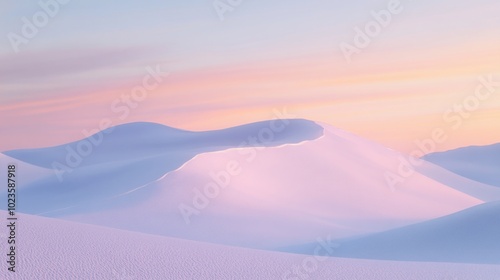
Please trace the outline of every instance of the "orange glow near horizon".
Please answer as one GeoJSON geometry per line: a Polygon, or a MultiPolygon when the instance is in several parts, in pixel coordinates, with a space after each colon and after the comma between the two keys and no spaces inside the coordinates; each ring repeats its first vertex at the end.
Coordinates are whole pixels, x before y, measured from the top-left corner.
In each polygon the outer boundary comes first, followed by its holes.
{"type": "Polygon", "coordinates": [[[368,49],[359,55],[362,62],[347,63],[341,53],[325,51],[307,55],[297,55],[286,58],[265,59],[234,63],[222,62],[215,66],[197,67],[172,72],[159,87],[149,92],[147,98],[141,102],[123,119],[111,108],[114,101],[119,100],[121,95],[130,95],[131,89],[141,81],[142,76],[136,73],[133,79],[128,80],[121,78],[105,86],[96,85],[89,88],[71,90],[62,94],[51,93],[44,97],[7,100],[0,107],[4,117],[0,120],[2,128],[13,133],[5,133],[0,147],[2,151],[21,148],[35,148],[61,144],[83,138],[81,130],[98,128],[100,120],[104,118],[112,119],[114,124],[142,121],[152,121],[179,128],[198,131],[224,128],[272,118],[274,109],[286,108],[297,117],[328,123],[381,143],[391,148],[406,152],[414,150],[414,140],[427,138],[435,127],[441,127],[447,131],[449,139],[438,147],[439,151],[465,146],[490,144],[500,142],[500,109],[500,87],[486,100],[482,100],[478,106],[457,130],[450,129],[450,124],[443,119],[445,112],[474,93],[481,76],[493,75],[495,81],[500,81],[500,54],[498,50],[500,39],[479,34],[477,40],[458,45],[433,42],[407,49],[392,48],[391,52],[375,48],[368,49]]]}
{"type": "MultiPolygon", "coordinates": [[[[227,68],[217,72],[212,69],[198,72],[172,74],[161,86],[148,94],[148,98],[130,110],[130,115],[122,120],[111,110],[111,104],[123,94],[130,95],[130,86],[123,86],[119,89],[98,91],[55,98],[1,105],[1,109],[9,118],[2,126],[23,127],[40,136],[35,146],[26,140],[25,142],[7,138],[3,145],[3,150],[55,145],[82,138],[81,130],[97,128],[101,118],[112,118],[115,124],[139,121],[151,121],[189,130],[208,130],[228,127],[273,118],[273,109],[286,108],[297,117],[328,123],[376,141],[395,149],[408,152],[414,148],[414,140],[428,137],[433,128],[451,126],[443,120],[444,112],[473,93],[480,75],[475,69],[423,69],[397,73],[374,71],[370,74],[356,75],[351,73],[339,78],[332,78],[332,71],[316,72],[311,67],[326,68],[325,65],[312,63],[312,66],[293,70],[275,63],[255,69],[242,69],[230,72],[227,68]],[[53,127],[54,132],[49,135],[43,132],[48,127],[53,127]]],[[[500,141],[500,132],[496,132],[499,118],[500,97],[498,93],[484,101],[459,130],[449,132],[449,140],[437,149],[445,150],[462,146],[488,144],[500,141]]]]}

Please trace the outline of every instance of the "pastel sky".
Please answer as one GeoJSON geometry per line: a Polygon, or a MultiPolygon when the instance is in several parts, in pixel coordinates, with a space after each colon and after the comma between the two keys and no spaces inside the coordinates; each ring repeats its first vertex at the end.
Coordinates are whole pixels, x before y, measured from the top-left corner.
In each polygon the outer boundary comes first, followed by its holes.
{"type": "Polygon", "coordinates": [[[33,15],[44,11],[37,1],[0,1],[0,125],[2,132],[0,151],[56,145],[83,138],[83,131],[97,129],[102,119],[109,119],[115,124],[139,121],[150,121],[190,130],[210,130],[273,118],[273,111],[286,109],[294,116],[328,123],[405,152],[416,149],[415,140],[429,138],[435,128],[443,128],[448,139],[437,146],[438,150],[500,142],[500,2],[496,0],[476,0],[401,1],[399,13],[363,48],[348,61],[339,47],[343,43],[354,44],[355,28],[364,29],[373,19],[372,13],[385,9],[391,1],[367,0],[348,1],[332,0],[288,0],[284,1],[244,0],[220,19],[212,0],[179,1],[167,0],[133,1],[66,0],[67,4],[59,4],[53,15],[27,42],[17,45],[17,54],[11,42],[12,32],[21,36],[25,17],[33,23],[33,15]],[[140,85],[151,68],[170,73],[124,116],[115,109],[122,95],[130,95],[134,88],[140,85]],[[481,77],[498,82],[488,96],[475,105],[473,97],[481,77]],[[460,117],[455,106],[467,100],[470,111],[460,117]]]}

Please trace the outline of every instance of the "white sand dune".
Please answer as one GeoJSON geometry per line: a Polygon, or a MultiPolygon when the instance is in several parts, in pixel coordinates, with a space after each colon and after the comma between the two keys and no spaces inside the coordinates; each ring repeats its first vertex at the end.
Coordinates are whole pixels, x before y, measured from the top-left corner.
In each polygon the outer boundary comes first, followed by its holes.
{"type": "MultiPolygon", "coordinates": [[[[383,280],[456,280],[496,280],[500,272],[500,266],[459,264],[395,262],[329,258],[325,260],[313,262],[307,256],[230,247],[137,233],[28,215],[20,215],[18,236],[18,260],[16,273],[6,273],[6,263],[2,260],[0,279],[38,279],[42,280],[65,279],[125,280],[130,279],[170,279],[174,280],[195,279],[305,279],[344,279],[383,280]]],[[[0,218],[5,218],[6,211],[0,211],[0,218]]]]}
{"type": "Polygon", "coordinates": [[[120,125],[110,128],[84,139],[67,144],[46,148],[13,150],[3,152],[8,156],[35,165],[46,168],[52,168],[54,161],[65,163],[67,155],[74,151],[82,151],[83,160],[78,166],[79,168],[93,165],[115,162],[122,162],[135,161],[160,156],[168,156],[170,162],[176,162],[178,167],[197,154],[206,152],[222,150],[238,146],[247,141],[249,137],[262,135],[264,139],[270,130],[274,136],[267,141],[255,140],[257,146],[278,146],[284,144],[297,143],[318,138],[322,135],[323,130],[321,126],[311,121],[299,119],[293,120],[274,120],[258,122],[220,130],[201,132],[196,132],[181,130],[155,123],[139,122],[120,125]],[[91,143],[91,153],[85,154],[86,147],[91,143]]]}
{"type": "MultiPolygon", "coordinates": [[[[333,252],[334,256],[367,259],[377,259],[405,261],[417,261],[436,262],[500,264],[500,244],[498,240],[500,233],[500,202],[490,202],[447,216],[405,227],[352,240],[338,241],[341,245],[333,252]]],[[[315,244],[299,248],[284,250],[289,252],[314,253],[315,244]]]]}
{"type": "MultiPolygon", "coordinates": [[[[20,207],[26,213],[38,214],[79,205],[91,207],[97,200],[106,203],[107,199],[149,183],[180,167],[198,154],[246,145],[267,146],[277,146],[290,143],[298,143],[320,137],[324,129],[313,122],[305,120],[277,120],[275,121],[265,121],[217,131],[199,132],[184,131],[153,123],[132,123],[111,128],[85,139],[64,145],[46,148],[6,151],[0,157],[0,162],[6,164],[14,160],[20,164],[19,172],[23,172],[23,182],[19,183],[20,194],[24,199],[20,201],[20,207]],[[44,170],[51,169],[50,173],[44,172],[42,177],[39,173],[24,172],[23,165],[30,166],[29,171],[35,165],[44,170]],[[59,176],[52,170],[55,162],[56,164],[59,176]],[[267,139],[268,132],[272,133],[272,139],[267,139]],[[85,147],[90,147],[90,153],[80,153],[87,151],[85,147]],[[263,136],[264,141],[260,141],[259,136],[263,136]],[[258,139],[248,139],[254,136],[258,139]]],[[[0,190],[0,198],[5,194],[4,190],[0,190]]]]}
{"type": "MultiPolygon", "coordinates": [[[[318,235],[343,238],[383,231],[447,215],[484,202],[416,172],[394,191],[387,183],[385,177],[387,171],[397,172],[400,154],[375,143],[327,125],[298,120],[293,125],[273,137],[273,144],[266,147],[241,147],[239,142],[255,135],[270,125],[265,122],[206,134],[202,133],[188,142],[213,147],[219,142],[234,143],[234,147],[221,146],[218,151],[196,148],[199,153],[181,166],[182,161],[174,157],[175,165],[168,165],[170,156],[189,150],[184,139],[164,150],[161,144],[169,139],[167,135],[189,133],[168,129],[163,136],[164,129],[151,124],[131,124],[129,133],[126,126],[121,126],[107,138],[108,143],[89,157],[89,162],[73,171],[61,185],[54,184],[54,180],[41,180],[30,185],[20,195],[20,211],[129,230],[222,244],[264,249],[271,249],[314,241],[318,235]],[[139,139],[133,136],[138,126],[151,133],[139,139]],[[193,215],[181,215],[190,207],[197,212],[193,215]],[[135,145],[132,153],[143,155],[136,158],[126,154],[135,145]],[[228,165],[232,166],[237,175],[228,175],[228,165]],[[181,164],[175,171],[169,169],[181,164]],[[152,157],[156,153],[161,156],[152,157]]],[[[7,152],[21,158],[35,158],[53,155],[47,150],[37,150],[34,156],[28,151],[7,152]]],[[[33,163],[49,162],[37,159],[33,163]]]]}
{"type": "Polygon", "coordinates": [[[486,202],[500,201],[500,188],[464,177],[440,166],[427,161],[422,161],[422,164],[414,167],[416,171],[436,181],[479,199],[486,202]]]}
{"type": "Polygon", "coordinates": [[[429,154],[424,157],[425,160],[434,163],[447,169],[453,172],[473,180],[498,187],[500,187],[500,173],[498,172],[500,169],[500,143],[484,146],[473,146],[460,148],[448,151],[429,154]]]}
{"type": "MultiPolygon", "coordinates": [[[[497,195],[500,189],[489,186],[475,188],[471,181],[427,163],[427,170],[416,172],[394,189],[386,181],[387,172],[397,173],[403,155],[373,142],[327,125],[304,120],[282,120],[283,129],[271,130],[278,123],[263,122],[212,132],[187,132],[149,123],[137,123],[119,126],[103,138],[103,142],[77,166],[59,182],[54,174],[48,175],[44,173],[54,160],[64,160],[67,145],[44,149],[12,151],[4,153],[20,162],[20,173],[26,164],[41,166],[42,174],[27,184],[19,183],[19,211],[79,222],[157,235],[250,248],[271,250],[313,242],[320,236],[329,236],[334,239],[355,237],[381,232],[446,216],[482,203],[497,195]],[[447,180],[453,184],[442,184],[447,180]]],[[[5,190],[0,190],[0,199],[5,196],[5,190]]],[[[79,141],[68,145],[77,147],[79,141]]],[[[4,155],[3,160],[13,160],[4,155]]]]}

